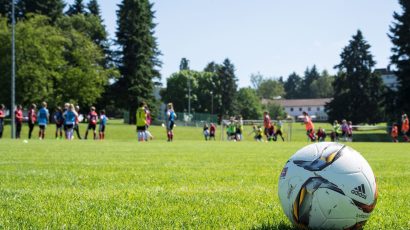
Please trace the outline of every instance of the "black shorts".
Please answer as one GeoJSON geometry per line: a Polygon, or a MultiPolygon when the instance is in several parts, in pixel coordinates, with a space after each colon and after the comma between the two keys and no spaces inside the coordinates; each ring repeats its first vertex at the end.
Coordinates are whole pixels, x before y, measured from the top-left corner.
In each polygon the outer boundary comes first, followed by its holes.
{"type": "Polygon", "coordinates": [[[45,130],[46,126],[47,125],[39,125],[40,130],[45,130]]]}
{"type": "Polygon", "coordinates": [[[169,121],[168,126],[168,130],[173,130],[174,125],[174,121],[169,121]]]}
{"type": "Polygon", "coordinates": [[[282,131],[281,130],[277,130],[275,134],[276,135],[281,135],[282,137],[282,131]]]}
{"type": "Polygon", "coordinates": [[[143,126],[137,126],[137,131],[146,131],[146,126],[145,125],[143,126]]]}
{"type": "Polygon", "coordinates": [[[56,124],[56,128],[62,128],[63,125],[61,124],[56,124]]]}
{"type": "Polygon", "coordinates": [[[67,124],[65,125],[66,129],[66,130],[71,129],[74,127],[74,124],[67,124]]]}
{"type": "Polygon", "coordinates": [[[105,130],[105,125],[100,125],[99,128],[99,132],[104,132],[105,130]]]}
{"type": "Polygon", "coordinates": [[[214,132],[210,132],[210,137],[215,137],[215,133],[214,132]]]}
{"type": "Polygon", "coordinates": [[[88,124],[88,126],[87,130],[92,129],[95,131],[96,127],[96,124],[88,124]]]}

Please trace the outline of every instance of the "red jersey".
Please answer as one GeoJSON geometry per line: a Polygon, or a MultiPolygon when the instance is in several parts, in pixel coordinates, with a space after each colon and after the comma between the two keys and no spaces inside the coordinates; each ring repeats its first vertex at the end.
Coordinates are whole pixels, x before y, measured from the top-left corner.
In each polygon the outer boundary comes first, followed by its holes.
{"type": "Polygon", "coordinates": [[[210,127],[210,133],[213,134],[214,134],[216,129],[215,127],[216,126],[212,124],[210,127]]]}
{"type": "Polygon", "coordinates": [[[35,111],[33,110],[35,109],[30,109],[28,113],[28,119],[30,123],[35,124],[37,120],[37,116],[35,111]]]}
{"type": "Polygon", "coordinates": [[[391,133],[391,135],[393,138],[397,138],[398,136],[398,130],[397,126],[393,126],[391,133]]]}
{"type": "Polygon", "coordinates": [[[94,111],[93,111],[88,114],[88,118],[89,124],[95,125],[97,124],[98,114],[94,111]]]}
{"type": "Polygon", "coordinates": [[[264,126],[265,128],[269,128],[271,126],[271,122],[270,117],[269,115],[265,115],[264,118],[264,126]]]}
{"type": "Polygon", "coordinates": [[[23,114],[22,110],[16,110],[15,113],[15,121],[18,123],[22,123],[23,119],[23,114]]]}
{"type": "Polygon", "coordinates": [[[403,119],[401,131],[405,133],[408,132],[409,128],[409,119],[406,117],[407,118],[403,119]]]}
{"type": "Polygon", "coordinates": [[[0,121],[4,121],[3,120],[5,116],[4,110],[1,110],[0,108],[0,121]]]}

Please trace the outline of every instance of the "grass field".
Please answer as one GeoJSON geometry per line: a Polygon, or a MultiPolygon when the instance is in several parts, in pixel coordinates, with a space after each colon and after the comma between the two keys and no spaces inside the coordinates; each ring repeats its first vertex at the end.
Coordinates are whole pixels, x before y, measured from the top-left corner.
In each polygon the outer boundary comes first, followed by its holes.
{"type": "MultiPolygon", "coordinates": [[[[295,134],[296,142],[254,143],[249,135],[247,142],[206,142],[202,140],[200,128],[176,127],[176,141],[172,143],[165,142],[165,132],[162,127],[152,127],[152,132],[156,137],[154,141],[146,143],[137,143],[133,126],[126,126],[114,121],[107,128],[107,139],[103,141],[73,141],[53,140],[52,135],[53,128],[49,127],[47,139],[43,141],[34,139],[25,143],[21,140],[11,140],[7,137],[0,140],[0,228],[71,229],[108,228],[141,229],[164,228],[216,229],[223,228],[246,229],[291,229],[291,225],[282,212],[277,195],[277,183],[280,172],[287,159],[298,149],[307,144],[303,134],[295,134]]],[[[408,207],[410,196],[410,145],[406,143],[349,143],[349,145],[361,152],[371,165],[378,181],[379,197],[378,204],[364,229],[410,229],[410,211],[408,207]]]]}

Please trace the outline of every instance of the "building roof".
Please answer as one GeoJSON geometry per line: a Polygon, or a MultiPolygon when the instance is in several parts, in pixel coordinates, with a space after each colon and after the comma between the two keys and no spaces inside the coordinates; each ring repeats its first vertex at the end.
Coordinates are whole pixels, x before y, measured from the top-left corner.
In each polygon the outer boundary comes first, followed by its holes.
{"type": "Polygon", "coordinates": [[[331,101],[334,98],[321,98],[317,99],[287,99],[271,100],[263,99],[261,103],[266,104],[270,102],[274,102],[284,107],[294,107],[319,106],[323,106],[327,103],[331,101]]]}

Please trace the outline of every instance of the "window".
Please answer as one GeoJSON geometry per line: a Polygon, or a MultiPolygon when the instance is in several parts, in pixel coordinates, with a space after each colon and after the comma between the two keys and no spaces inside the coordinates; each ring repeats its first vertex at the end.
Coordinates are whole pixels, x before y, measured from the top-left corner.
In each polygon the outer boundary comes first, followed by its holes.
{"type": "Polygon", "coordinates": [[[320,111],[320,107],[317,107],[317,111],[320,111]]]}
{"type": "Polygon", "coordinates": [[[293,112],[294,110],[293,106],[291,109],[290,107],[290,111],[293,112]]]}
{"type": "Polygon", "coordinates": [[[299,108],[299,111],[302,111],[302,108],[299,108]]]}
{"type": "Polygon", "coordinates": [[[311,107],[308,107],[308,111],[311,111],[311,107]]]}

